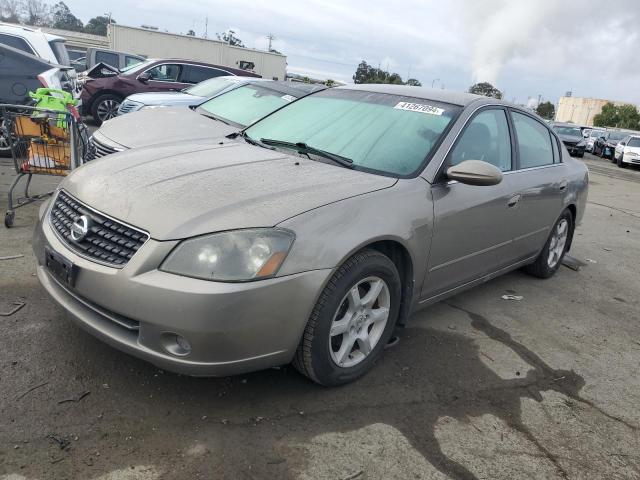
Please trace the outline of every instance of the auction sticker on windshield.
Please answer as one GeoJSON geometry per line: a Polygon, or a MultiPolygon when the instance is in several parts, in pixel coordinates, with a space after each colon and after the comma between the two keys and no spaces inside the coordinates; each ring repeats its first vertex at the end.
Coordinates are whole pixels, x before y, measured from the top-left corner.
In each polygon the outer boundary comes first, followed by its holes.
{"type": "Polygon", "coordinates": [[[394,109],[412,111],[434,115],[442,115],[445,111],[444,109],[436,107],[430,105],[413,103],[405,102],[400,102],[395,105],[394,109]]]}
{"type": "Polygon", "coordinates": [[[283,95],[281,98],[286,101],[289,102],[291,102],[295,100],[297,98],[291,95],[283,95]]]}

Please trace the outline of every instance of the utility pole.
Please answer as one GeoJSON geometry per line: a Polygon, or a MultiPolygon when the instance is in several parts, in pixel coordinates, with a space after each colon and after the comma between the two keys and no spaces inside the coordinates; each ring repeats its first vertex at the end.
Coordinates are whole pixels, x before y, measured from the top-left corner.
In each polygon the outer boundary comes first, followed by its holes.
{"type": "Polygon", "coordinates": [[[205,31],[203,37],[204,39],[208,38],[208,16],[206,16],[205,19],[205,31]]]}
{"type": "Polygon", "coordinates": [[[268,39],[268,51],[271,52],[272,50],[272,41],[276,39],[276,37],[271,33],[269,33],[266,38],[268,39]]]}
{"type": "Polygon", "coordinates": [[[431,88],[435,88],[434,87],[435,82],[440,81],[440,78],[436,78],[434,79],[433,79],[431,84],[431,88]]]}

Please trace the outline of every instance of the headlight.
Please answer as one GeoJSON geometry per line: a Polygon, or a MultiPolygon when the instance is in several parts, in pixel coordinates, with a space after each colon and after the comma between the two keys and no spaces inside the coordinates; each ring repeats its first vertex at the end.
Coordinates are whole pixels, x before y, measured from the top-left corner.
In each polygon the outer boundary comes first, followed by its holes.
{"type": "Polygon", "coordinates": [[[233,282],[248,281],[267,278],[275,276],[287,255],[294,240],[294,233],[285,230],[261,228],[225,232],[198,237],[181,242],[168,256],[159,269],[171,273],[214,281],[233,282]]]}
{"type": "Polygon", "coordinates": [[[167,106],[165,105],[145,105],[140,108],[140,110],[149,109],[161,108],[165,108],[167,106]]]}

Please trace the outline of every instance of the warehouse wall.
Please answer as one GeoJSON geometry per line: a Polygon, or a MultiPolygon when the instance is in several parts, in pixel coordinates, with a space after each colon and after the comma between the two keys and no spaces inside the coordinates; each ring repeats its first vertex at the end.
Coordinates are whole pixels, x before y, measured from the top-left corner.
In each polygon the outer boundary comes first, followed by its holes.
{"type": "Polygon", "coordinates": [[[115,50],[134,53],[153,58],[179,58],[196,60],[236,68],[241,60],[253,62],[255,66],[254,71],[266,78],[276,78],[284,81],[286,73],[286,56],[252,49],[231,46],[221,41],[168,33],[113,24],[109,28],[109,36],[110,47],[115,50]]]}
{"type": "Polygon", "coordinates": [[[622,105],[625,103],[603,99],[576,97],[561,97],[559,100],[555,120],[559,122],[571,122],[579,125],[588,126],[593,126],[593,119],[595,115],[599,114],[606,103],[610,102],[616,105],[622,105]]]}

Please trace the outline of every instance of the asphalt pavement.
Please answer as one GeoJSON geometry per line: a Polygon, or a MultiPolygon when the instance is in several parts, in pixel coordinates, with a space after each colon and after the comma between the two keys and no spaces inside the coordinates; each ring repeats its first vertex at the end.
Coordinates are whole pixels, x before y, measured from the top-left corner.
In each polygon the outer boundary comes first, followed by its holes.
{"type": "MultiPolygon", "coordinates": [[[[0,480],[65,479],[115,480],[196,479],[522,479],[640,479],[640,217],[640,168],[623,169],[589,155],[584,159],[591,171],[588,210],[573,242],[572,255],[587,264],[578,271],[562,267],[554,278],[542,281],[516,271],[415,314],[403,331],[398,346],[388,350],[369,375],[350,385],[330,390],[313,384],[288,366],[236,377],[211,379],[184,377],[162,371],[103,344],[73,325],[38,285],[30,242],[38,205],[18,209],[14,229],[0,228],[0,313],[7,313],[24,303],[15,313],[0,317],[0,480]],[[504,300],[502,295],[522,296],[521,300],[504,300]]],[[[6,209],[6,192],[13,175],[10,161],[0,160],[0,211],[6,209]]],[[[33,185],[37,192],[54,188],[57,178],[37,178],[33,185]]]]}

